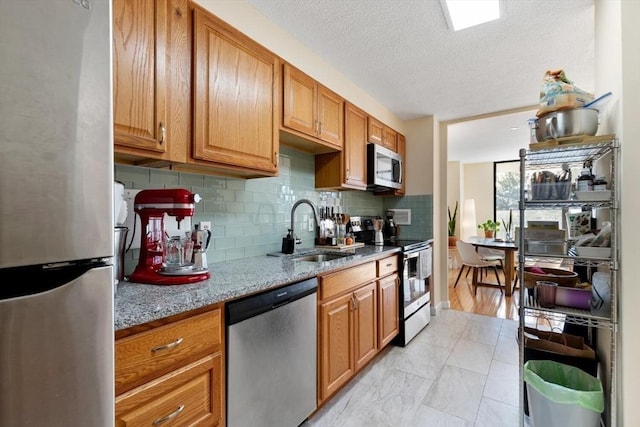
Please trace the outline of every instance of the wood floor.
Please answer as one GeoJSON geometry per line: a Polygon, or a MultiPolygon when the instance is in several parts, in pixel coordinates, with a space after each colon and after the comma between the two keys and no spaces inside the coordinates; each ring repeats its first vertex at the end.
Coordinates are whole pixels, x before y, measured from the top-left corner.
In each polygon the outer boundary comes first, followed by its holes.
{"type": "MultiPolygon", "coordinates": [[[[460,270],[458,268],[448,269],[448,280],[450,308],[455,310],[485,315],[504,319],[519,320],[517,304],[520,292],[516,289],[511,296],[507,297],[503,294],[497,286],[495,288],[483,287],[478,287],[477,291],[477,295],[474,295],[472,283],[472,273],[467,274],[466,268],[459,280],[457,285],[454,289],[454,284],[458,275],[460,270]]],[[[496,283],[495,273],[491,269],[483,280],[490,283],[496,283]]],[[[500,278],[500,282],[504,285],[504,274],[500,268],[498,274],[500,278]]]]}

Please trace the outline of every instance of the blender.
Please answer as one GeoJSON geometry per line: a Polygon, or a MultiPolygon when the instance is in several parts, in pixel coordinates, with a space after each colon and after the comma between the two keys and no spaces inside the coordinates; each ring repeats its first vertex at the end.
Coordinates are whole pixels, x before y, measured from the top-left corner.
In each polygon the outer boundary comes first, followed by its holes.
{"type": "Polygon", "coordinates": [[[194,248],[190,239],[184,239],[167,236],[164,225],[164,214],[175,217],[179,225],[183,218],[193,216],[195,209],[195,203],[200,202],[200,196],[183,189],[161,189],[157,190],[142,190],[136,196],[134,202],[134,210],[140,216],[142,229],[139,261],[129,280],[133,282],[161,285],[171,285],[192,283],[208,279],[210,275],[206,268],[195,268],[189,250],[194,248]]]}
{"type": "Polygon", "coordinates": [[[374,235],[374,244],[377,246],[383,246],[384,244],[384,239],[383,230],[384,222],[383,220],[378,218],[379,219],[373,219],[374,235]]]}

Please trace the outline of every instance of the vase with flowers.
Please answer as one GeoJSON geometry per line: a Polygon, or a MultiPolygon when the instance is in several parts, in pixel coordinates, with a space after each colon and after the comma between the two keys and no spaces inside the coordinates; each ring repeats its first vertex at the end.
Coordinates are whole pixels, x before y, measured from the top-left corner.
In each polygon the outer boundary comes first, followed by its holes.
{"type": "Polygon", "coordinates": [[[513,242],[513,218],[512,209],[510,209],[508,222],[505,222],[503,218],[502,222],[505,228],[505,241],[508,242],[513,242]]]}

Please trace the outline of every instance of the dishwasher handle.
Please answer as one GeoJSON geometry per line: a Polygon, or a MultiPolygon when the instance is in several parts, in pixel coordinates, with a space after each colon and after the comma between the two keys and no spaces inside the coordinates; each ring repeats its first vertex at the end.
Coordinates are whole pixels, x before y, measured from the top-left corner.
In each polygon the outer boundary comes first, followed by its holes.
{"type": "Polygon", "coordinates": [[[290,303],[316,292],[318,285],[317,278],[314,277],[309,279],[274,289],[255,295],[253,295],[229,302],[226,306],[226,326],[235,324],[269,311],[285,306],[290,303]]]}

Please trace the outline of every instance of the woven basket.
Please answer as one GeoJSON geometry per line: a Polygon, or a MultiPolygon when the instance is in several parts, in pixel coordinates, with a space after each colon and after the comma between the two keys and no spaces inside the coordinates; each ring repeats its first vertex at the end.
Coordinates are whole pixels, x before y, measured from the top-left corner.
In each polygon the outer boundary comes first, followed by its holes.
{"type": "Polygon", "coordinates": [[[546,274],[542,274],[534,273],[527,271],[528,267],[525,267],[524,278],[525,287],[530,288],[534,288],[537,281],[548,281],[557,283],[559,286],[570,287],[574,287],[579,280],[577,273],[567,270],[552,268],[541,268],[546,274]]]}

